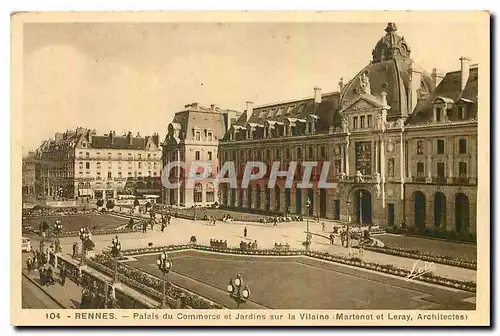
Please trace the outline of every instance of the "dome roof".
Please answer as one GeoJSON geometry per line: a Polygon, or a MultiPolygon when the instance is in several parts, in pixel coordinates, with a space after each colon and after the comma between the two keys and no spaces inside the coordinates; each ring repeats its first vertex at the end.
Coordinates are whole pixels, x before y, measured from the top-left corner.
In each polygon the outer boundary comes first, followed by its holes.
{"type": "Polygon", "coordinates": [[[380,39],[377,43],[375,47],[372,52],[373,59],[372,62],[376,63],[394,59],[402,60],[409,59],[411,51],[409,47],[404,38],[396,34],[397,28],[396,23],[388,23],[388,24],[385,30],[387,34],[380,39]]]}

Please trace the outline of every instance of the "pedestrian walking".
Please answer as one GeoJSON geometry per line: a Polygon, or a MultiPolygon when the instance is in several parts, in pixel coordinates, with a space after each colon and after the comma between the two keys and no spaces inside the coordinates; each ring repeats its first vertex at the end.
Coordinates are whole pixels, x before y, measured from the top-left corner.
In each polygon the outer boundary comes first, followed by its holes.
{"type": "Polygon", "coordinates": [[[244,230],[244,236],[246,239],[247,235],[247,227],[245,227],[244,230]]]}
{"type": "Polygon", "coordinates": [[[64,287],[65,286],[66,276],[67,276],[66,269],[65,265],[63,264],[60,270],[61,287],[62,286],[64,287]]]}
{"type": "Polygon", "coordinates": [[[26,261],[26,265],[28,273],[31,273],[32,263],[31,257],[27,257],[29,258],[26,261]]]}
{"type": "Polygon", "coordinates": [[[322,222],[322,231],[325,232],[325,224],[326,223],[322,222]]]}
{"type": "Polygon", "coordinates": [[[162,222],[161,227],[161,232],[163,233],[165,228],[165,224],[166,223],[162,222]]]}
{"type": "Polygon", "coordinates": [[[143,233],[147,233],[147,223],[148,222],[144,221],[142,227],[143,225],[143,233]]]}
{"type": "Polygon", "coordinates": [[[150,229],[153,230],[154,226],[154,218],[151,218],[150,223],[150,229]]]}

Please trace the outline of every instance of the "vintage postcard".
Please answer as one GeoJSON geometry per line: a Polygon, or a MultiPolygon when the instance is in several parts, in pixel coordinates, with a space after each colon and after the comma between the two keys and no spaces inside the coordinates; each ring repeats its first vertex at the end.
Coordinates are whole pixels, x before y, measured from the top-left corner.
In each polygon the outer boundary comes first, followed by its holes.
{"type": "Polygon", "coordinates": [[[18,326],[469,326],[490,326],[490,204],[489,185],[490,17],[488,12],[202,12],[12,13],[12,98],[11,321],[18,326]]]}

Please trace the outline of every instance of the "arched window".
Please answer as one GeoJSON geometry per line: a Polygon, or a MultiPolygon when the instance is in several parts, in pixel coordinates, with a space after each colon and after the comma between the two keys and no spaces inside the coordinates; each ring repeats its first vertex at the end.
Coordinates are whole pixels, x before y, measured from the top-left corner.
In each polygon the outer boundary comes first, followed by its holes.
{"type": "Polygon", "coordinates": [[[208,183],[206,189],[206,202],[215,202],[214,187],[212,183],[208,183]]]}
{"type": "Polygon", "coordinates": [[[195,203],[201,203],[202,201],[203,187],[201,183],[196,183],[194,187],[193,194],[193,198],[195,203]]]}

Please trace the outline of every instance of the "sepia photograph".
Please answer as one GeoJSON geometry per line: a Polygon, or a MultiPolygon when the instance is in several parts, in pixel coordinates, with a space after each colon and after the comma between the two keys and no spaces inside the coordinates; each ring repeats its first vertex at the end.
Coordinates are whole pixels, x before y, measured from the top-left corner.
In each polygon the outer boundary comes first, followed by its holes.
{"type": "Polygon", "coordinates": [[[11,262],[13,322],[17,325],[468,325],[488,325],[490,312],[489,217],[489,12],[272,12],[110,13],[17,13],[12,15],[12,76],[13,104],[11,262]]]}

